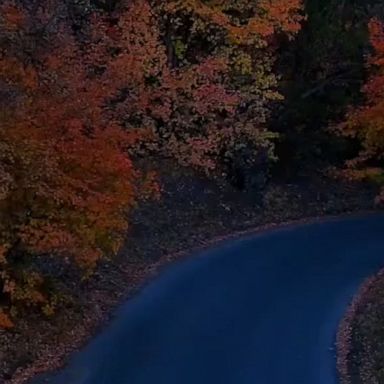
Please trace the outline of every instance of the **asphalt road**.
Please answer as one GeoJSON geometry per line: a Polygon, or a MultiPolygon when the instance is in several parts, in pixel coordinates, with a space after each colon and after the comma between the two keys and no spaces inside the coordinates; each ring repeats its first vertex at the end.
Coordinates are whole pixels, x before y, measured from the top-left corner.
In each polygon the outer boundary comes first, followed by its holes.
{"type": "MultiPolygon", "coordinates": [[[[81,351],[72,357],[67,368],[48,382],[55,384],[337,384],[334,343],[337,326],[353,295],[364,280],[384,265],[384,215],[380,215],[331,220],[279,229],[223,243],[188,260],[170,267],[118,310],[111,324],[81,351]]],[[[40,379],[36,383],[47,382],[40,379]]]]}

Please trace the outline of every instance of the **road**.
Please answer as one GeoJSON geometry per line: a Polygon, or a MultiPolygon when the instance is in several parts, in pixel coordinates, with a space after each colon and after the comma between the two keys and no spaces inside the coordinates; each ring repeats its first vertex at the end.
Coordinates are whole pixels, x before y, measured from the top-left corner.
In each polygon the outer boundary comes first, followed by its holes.
{"type": "Polygon", "coordinates": [[[73,355],[66,369],[47,381],[40,378],[33,383],[74,384],[337,384],[334,343],[337,326],[353,295],[365,278],[384,266],[384,213],[359,217],[327,220],[305,225],[290,226],[222,243],[185,261],[166,268],[161,275],[149,284],[134,298],[121,306],[110,325],[81,351],[73,355]]]}

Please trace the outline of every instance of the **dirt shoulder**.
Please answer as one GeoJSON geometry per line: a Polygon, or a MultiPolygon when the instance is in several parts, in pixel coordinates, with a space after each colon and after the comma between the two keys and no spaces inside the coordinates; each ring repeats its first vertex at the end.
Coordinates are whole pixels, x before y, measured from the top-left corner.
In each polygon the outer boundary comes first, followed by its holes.
{"type": "Polygon", "coordinates": [[[366,280],[355,297],[348,310],[340,326],[338,337],[338,367],[341,378],[342,384],[361,384],[384,383],[384,269],[376,275],[366,280]]]}
{"type": "Polygon", "coordinates": [[[375,192],[373,188],[361,185],[344,184],[324,178],[292,184],[270,184],[262,194],[251,192],[240,192],[192,174],[173,174],[162,180],[164,188],[162,200],[143,206],[135,212],[125,246],[118,257],[101,265],[93,276],[86,280],[81,280],[74,271],[57,268],[54,272],[63,289],[71,299],[60,304],[54,317],[46,318],[36,313],[23,316],[11,332],[0,332],[0,383],[16,384],[24,382],[39,373],[55,369],[61,366],[70,352],[78,348],[107,321],[116,305],[136,292],[161,266],[185,255],[184,251],[206,245],[211,240],[250,230],[307,218],[319,217],[372,210],[375,192]]]}

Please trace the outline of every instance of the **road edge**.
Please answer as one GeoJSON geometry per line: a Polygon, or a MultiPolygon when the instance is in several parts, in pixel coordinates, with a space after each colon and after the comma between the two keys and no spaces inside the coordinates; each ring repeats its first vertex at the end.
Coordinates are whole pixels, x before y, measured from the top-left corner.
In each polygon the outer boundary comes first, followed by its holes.
{"type": "MultiPolygon", "coordinates": [[[[139,293],[168,266],[172,264],[200,254],[206,250],[216,247],[226,242],[244,238],[248,236],[260,235],[271,231],[283,229],[294,228],[300,226],[347,219],[355,219],[368,217],[383,213],[382,209],[369,209],[371,210],[349,211],[338,214],[329,214],[289,220],[280,222],[273,222],[256,226],[251,226],[244,230],[235,231],[226,233],[220,236],[216,236],[207,240],[202,240],[194,247],[177,252],[164,255],[160,260],[147,267],[133,290],[125,295],[114,305],[113,304],[107,314],[98,319],[96,327],[90,327],[90,331],[85,335],[73,341],[66,349],[64,353],[56,358],[54,363],[47,365],[47,359],[52,358],[49,354],[43,355],[30,366],[17,370],[14,374],[11,379],[5,381],[4,384],[21,384],[28,383],[37,376],[44,374],[53,374],[58,370],[65,366],[69,355],[82,348],[88,341],[92,337],[103,329],[109,322],[111,318],[111,314],[123,303],[131,299],[139,293]]],[[[350,384],[347,382],[341,384],[350,384]]]]}

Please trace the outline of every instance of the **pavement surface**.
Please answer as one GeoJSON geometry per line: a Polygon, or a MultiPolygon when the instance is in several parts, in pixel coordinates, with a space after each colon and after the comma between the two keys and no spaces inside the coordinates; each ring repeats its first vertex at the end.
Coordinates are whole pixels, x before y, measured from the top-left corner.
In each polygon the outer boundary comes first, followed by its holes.
{"type": "Polygon", "coordinates": [[[117,310],[111,323],[82,350],[71,356],[66,368],[52,377],[38,378],[32,383],[73,384],[337,384],[336,360],[334,345],[337,327],[354,294],[363,280],[384,266],[384,213],[365,216],[324,220],[310,224],[290,226],[224,242],[182,262],[169,266],[155,279],[145,286],[137,296],[124,304],[117,310]]]}

